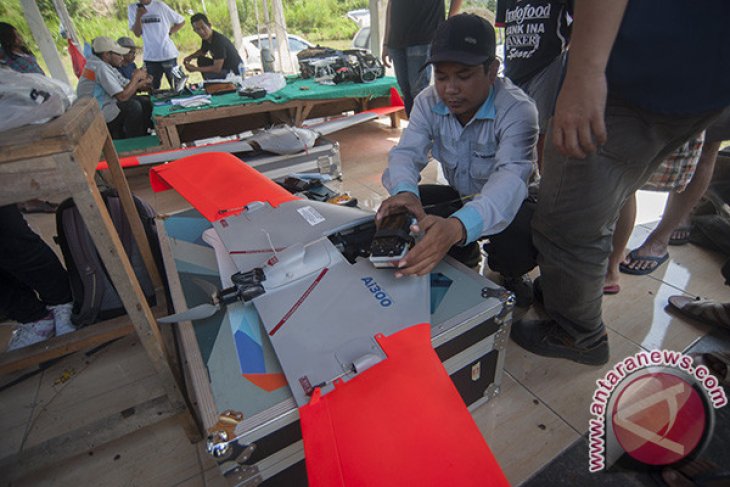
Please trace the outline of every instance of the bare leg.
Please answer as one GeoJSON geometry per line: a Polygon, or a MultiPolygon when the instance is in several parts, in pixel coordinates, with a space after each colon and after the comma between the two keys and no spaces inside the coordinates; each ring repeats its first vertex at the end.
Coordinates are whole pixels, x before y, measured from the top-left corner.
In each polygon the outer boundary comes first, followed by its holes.
{"type": "Polygon", "coordinates": [[[620,211],[612,239],[612,251],[609,257],[607,272],[605,280],[604,287],[618,285],[620,278],[619,264],[625,260],[626,254],[626,247],[634,227],[637,209],[636,195],[632,194],[626,201],[620,211]]]}
{"type": "Polygon", "coordinates": [[[674,231],[670,232],[670,238],[681,238],[684,236],[688,237],[691,224],[691,211],[706,191],[711,181],[720,147],[722,142],[706,142],[703,146],[695,175],[690,183],[682,194],[695,193],[687,197],[688,201],[678,203],[681,205],[687,204],[687,207],[680,207],[678,211],[683,211],[683,215],[674,231]],[[681,229],[686,229],[686,235],[676,234],[681,229]]]}
{"type": "MultiPolygon", "coordinates": [[[[689,226],[690,216],[692,210],[707,189],[711,180],[717,156],[720,146],[720,142],[713,142],[704,144],[694,176],[684,191],[680,193],[672,192],[668,198],[662,218],[657,226],[640,247],[634,251],[636,256],[647,256],[660,257],[666,254],[670,238],[675,229],[681,225],[689,226]]],[[[637,259],[626,265],[628,267],[638,269],[647,269],[657,266],[656,262],[637,259]]]]}

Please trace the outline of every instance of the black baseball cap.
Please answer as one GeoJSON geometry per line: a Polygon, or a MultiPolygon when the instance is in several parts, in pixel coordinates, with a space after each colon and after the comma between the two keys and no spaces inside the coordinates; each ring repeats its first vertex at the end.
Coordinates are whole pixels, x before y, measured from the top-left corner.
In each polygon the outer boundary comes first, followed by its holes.
{"type": "Polygon", "coordinates": [[[464,13],[450,17],[437,28],[431,46],[431,53],[425,65],[441,62],[454,62],[473,66],[482,64],[491,58],[495,58],[496,45],[494,28],[487,20],[477,15],[464,13]]]}

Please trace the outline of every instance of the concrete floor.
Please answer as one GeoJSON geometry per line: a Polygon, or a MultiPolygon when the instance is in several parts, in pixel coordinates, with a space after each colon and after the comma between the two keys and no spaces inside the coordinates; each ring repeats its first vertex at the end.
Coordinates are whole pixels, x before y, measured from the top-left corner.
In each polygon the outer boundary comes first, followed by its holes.
{"type": "MultiPolygon", "coordinates": [[[[666,311],[667,296],[682,293],[727,301],[729,293],[720,276],[721,257],[692,245],[671,248],[669,262],[648,276],[622,276],[621,293],[604,298],[604,319],[608,326],[612,357],[605,367],[589,367],[562,360],[540,358],[509,342],[501,395],[475,411],[473,416],[511,483],[518,486],[588,431],[589,407],[596,380],[620,360],[642,349],[684,350],[709,331],[709,326],[681,319],[666,311]]],[[[16,385],[0,389],[0,457],[25,449],[39,442],[145,399],[159,390],[151,368],[136,338],[131,336],[118,341],[93,354],[76,353],[16,385]]],[[[224,484],[215,466],[199,445],[191,445],[175,421],[167,421],[142,430],[24,478],[13,485],[195,486],[224,484]]],[[[380,182],[389,149],[398,141],[400,130],[389,128],[385,123],[371,122],[329,136],[340,142],[344,176],[333,188],[357,197],[362,207],[374,209],[388,196],[380,182]]],[[[152,194],[144,170],[137,169],[128,174],[133,190],[161,213],[177,211],[187,205],[173,192],[152,194]]],[[[640,219],[628,247],[633,248],[642,242],[661,212],[663,199],[640,198],[640,219]]],[[[53,218],[47,215],[30,215],[28,220],[49,240],[55,232],[53,218]]],[[[435,182],[440,178],[434,162],[424,172],[424,182],[435,182]]],[[[0,325],[0,343],[7,339],[11,324],[0,325]]],[[[0,378],[0,386],[22,375],[0,378]]],[[[527,314],[532,317],[537,312],[532,308],[527,314]]]]}

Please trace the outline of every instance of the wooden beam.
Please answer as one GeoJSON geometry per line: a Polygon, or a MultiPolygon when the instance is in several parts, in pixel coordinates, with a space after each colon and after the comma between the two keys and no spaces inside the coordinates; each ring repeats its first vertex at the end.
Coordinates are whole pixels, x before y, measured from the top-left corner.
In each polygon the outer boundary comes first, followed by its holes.
{"type": "Polygon", "coordinates": [[[75,44],[83,50],[83,43],[81,43],[76,32],[74,24],[70,16],[66,7],[65,0],[53,0],[54,7],[61,20],[62,25],[66,31],[67,37],[71,39],[75,44]]]}
{"type": "MultiPolygon", "coordinates": [[[[170,367],[156,320],[150,309],[111,219],[97,187],[85,172],[80,169],[86,166],[90,160],[98,161],[100,147],[93,148],[92,144],[81,144],[72,154],[64,153],[54,156],[57,161],[57,167],[73,197],[79,212],[85,223],[112,282],[159,377],[162,385],[173,407],[184,411],[187,405],[179,385],[170,367]]],[[[182,425],[191,440],[195,441],[200,435],[189,411],[183,418],[182,425]]],[[[105,127],[100,110],[95,105],[93,109],[99,123],[105,127]]],[[[118,189],[125,193],[129,191],[126,179],[121,180],[118,189]]],[[[118,160],[106,158],[111,168],[118,160]]],[[[135,211],[128,219],[139,218],[135,211]]],[[[110,138],[108,131],[104,131],[105,138],[110,138]]],[[[104,138],[100,142],[106,143],[104,138]]]]}
{"type": "Polygon", "coordinates": [[[70,85],[69,78],[63,66],[61,59],[51,35],[47,27],[44,22],[35,0],[21,0],[21,3],[25,17],[47,65],[52,77],[70,85]]]}
{"type": "Polygon", "coordinates": [[[161,396],[116,413],[63,435],[51,439],[45,442],[10,456],[0,459],[0,477],[6,482],[12,482],[30,473],[85,452],[92,450],[96,447],[181,413],[181,409],[171,404],[165,396],[161,396]]]}
{"type": "Polygon", "coordinates": [[[286,22],[284,17],[282,0],[272,0],[272,11],[274,30],[277,40],[277,56],[279,63],[280,71],[286,73],[298,73],[298,66],[293,66],[290,49],[289,48],[286,22]],[[282,39],[286,39],[286,42],[282,42],[282,39]]]}
{"type": "MultiPolygon", "coordinates": [[[[174,328],[181,350],[183,370],[188,387],[188,396],[198,414],[198,418],[205,431],[217,423],[219,412],[216,408],[207,368],[203,360],[193,326],[192,321],[185,321],[170,326],[174,328]]],[[[171,297],[176,312],[187,309],[187,305],[176,267],[171,245],[162,221],[156,220],[162,255],[171,297]]]]}
{"type": "Polygon", "coordinates": [[[82,328],[75,332],[56,337],[19,349],[0,354],[0,375],[8,374],[56,358],[81,350],[89,349],[118,338],[131,334],[135,330],[127,315],[82,328]]]}
{"type": "Polygon", "coordinates": [[[370,20],[370,49],[372,54],[377,58],[381,58],[385,23],[386,7],[383,0],[369,0],[370,20]]]}
{"type": "Polygon", "coordinates": [[[158,271],[144,227],[140,219],[136,217],[138,214],[129,186],[125,183],[125,177],[119,162],[118,156],[114,147],[111,137],[106,137],[103,149],[103,153],[108,165],[112,178],[113,183],[121,202],[136,243],[142,256],[144,263],[153,285],[156,290],[162,290],[163,286],[162,280],[158,271]]]}

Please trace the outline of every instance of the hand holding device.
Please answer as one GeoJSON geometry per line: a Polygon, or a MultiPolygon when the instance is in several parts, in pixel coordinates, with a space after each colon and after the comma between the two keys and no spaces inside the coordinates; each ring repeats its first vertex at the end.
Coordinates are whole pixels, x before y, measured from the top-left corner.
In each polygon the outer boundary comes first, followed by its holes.
{"type": "Polygon", "coordinates": [[[376,268],[387,268],[396,267],[399,261],[404,258],[408,251],[413,245],[415,241],[414,235],[411,232],[411,226],[416,223],[416,219],[413,214],[407,211],[391,214],[382,218],[379,227],[376,231],[371,244],[371,251],[370,260],[376,268]]]}

